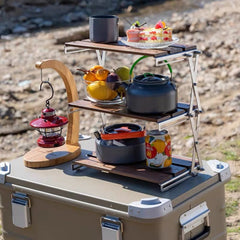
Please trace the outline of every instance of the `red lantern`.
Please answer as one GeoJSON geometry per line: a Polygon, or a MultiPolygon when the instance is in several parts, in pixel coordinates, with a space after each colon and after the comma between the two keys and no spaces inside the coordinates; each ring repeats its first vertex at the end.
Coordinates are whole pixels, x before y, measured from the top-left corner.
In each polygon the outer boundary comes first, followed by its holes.
{"type": "Polygon", "coordinates": [[[41,135],[38,139],[37,142],[39,146],[45,148],[49,148],[56,147],[64,145],[65,141],[63,136],[61,136],[62,132],[63,126],[68,123],[68,119],[65,117],[61,116],[57,116],[55,113],[55,109],[49,107],[49,101],[53,96],[54,91],[53,90],[52,85],[47,81],[42,81],[41,85],[40,86],[40,90],[43,83],[48,83],[52,90],[52,96],[47,100],[46,101],[46,108],[42,110],[42,112],[41,117],[35,119],[30,122],[31,126],[38,129],[38,130],[41,135]]]}

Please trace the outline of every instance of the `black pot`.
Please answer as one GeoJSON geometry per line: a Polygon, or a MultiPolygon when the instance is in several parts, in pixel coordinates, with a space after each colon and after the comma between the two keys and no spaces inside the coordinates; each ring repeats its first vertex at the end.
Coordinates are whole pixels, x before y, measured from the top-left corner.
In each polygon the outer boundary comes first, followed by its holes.
{"type": "Polygon", "coordinates": [[[125,123],[123,124],[116,124],[109,126],[104,129],[104,133],[99,136],[95,141],[96,145],[96,152],[97,158],[101,161],[105,163],[114,164],[127,164],[139,162],[146,160],[145,149],[145,131],[142,130],[141,126],[135,124],[125,123]]]}
{"type": "Polygon", "coordinates": [[[131,111],[136,113],[147,114],[158,114],[170,112],[176,110],[177,104],[177,90],[175,84],[166,76],[155,74],[145,73],[137,76],[133,79],[133,83],[131,83],[127,89],[126,94],[126,99],[127,109],[131,111]]]}

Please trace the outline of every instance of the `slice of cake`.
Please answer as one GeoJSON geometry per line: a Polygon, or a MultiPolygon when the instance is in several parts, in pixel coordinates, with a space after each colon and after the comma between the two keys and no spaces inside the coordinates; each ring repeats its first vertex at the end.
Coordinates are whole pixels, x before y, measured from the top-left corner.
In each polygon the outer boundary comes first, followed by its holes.
{"type": "Polygon", "coordinates": [[[139,36],[140,30],[136,28],[132,28],[134,29],[129,29],[126,31],[127,37],[127,41],[130,42],[139,42],[140,38],[140,34],[139,36]]]}
{"type": "Polygon", "coordinates": [[[139,21],[136,21],[136,22],[132,24],[131,28],[126,31],[127,37],[127,41],[130,42],[139,42],[140,38],[139,32],[140,33],[143,29],[144,31],[144,27],[141,27],[147,23],[140,24],[139,21]]]}

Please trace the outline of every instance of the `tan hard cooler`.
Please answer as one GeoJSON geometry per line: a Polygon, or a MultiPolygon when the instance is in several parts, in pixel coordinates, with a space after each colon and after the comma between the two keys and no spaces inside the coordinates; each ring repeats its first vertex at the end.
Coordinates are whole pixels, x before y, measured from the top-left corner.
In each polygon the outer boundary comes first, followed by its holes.
{"type": "MultiPolygon", "coordinates": [[[[0,190],[1,198],[2,228],[4,240],[79,240],[147,240],[208,239],[216,239],[221,240],[226,239],[225,209],[224,185],[230,178],[229,168],[223,165],[217,168],[212,167],[208,162],[204,161],[204,170],[197,175],[189,178],[168,190],[161,193],[158,185],[144,181],[117,175],[85,167],[78,170],[72,170],[72,162],[65,163],[57,166],[39,169],[32,169],[24,166],[23,159],[18,158],[2,166],[0,190]]],[[[94,150],[93,140],[83,140],[81,144],[83,155],[94,150]]]]}

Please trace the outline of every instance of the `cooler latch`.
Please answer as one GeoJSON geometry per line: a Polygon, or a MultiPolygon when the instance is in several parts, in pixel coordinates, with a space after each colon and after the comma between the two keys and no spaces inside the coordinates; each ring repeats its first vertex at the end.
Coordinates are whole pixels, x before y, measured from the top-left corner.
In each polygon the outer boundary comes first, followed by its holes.
{"type": "Polygon", "coordinates": [[[219,178],[222,182],[230,179],[231,177],[230,167],[229,167],[228,163],[217,160],[208,160],[207,162],[211,169],[215,172],[219,174],[219,178]]]}
{"type": "Polygon", "coordinates": [[[30,213],[31,203],[29,198],[26,194],[18,192],[14,193],[13,193],[11,197],[12,211],[12,220],[14,225],[20,228],[25,228],[29,227],[31,223],[30,218],[30,213]]]}
{"type": "Polygon", "coordinates": [[[1,162],[0,165],[0,183],[3,184],[5,183],[6,174],[7,176],[10,172],[11,168],[10,168],[11,166],[9,162],[1,162]]]}
{"type": "Polygon", "coordinates": [[[181,240],[183,240],[185,239],[185,235],[191,231],[192,231],[198,227],[198,226],[202,225],[204,226],[204,230],[199,234],[193,238],[190,238],[196,240],[204,239],[210,234],[210,230],[209,215],[210,211],[207,206],[206,202],[204,202],[193,208],[181,215],[179,220],[182,229],[181,230],[181,240]]]}
{"type": "Polygon", "coordinates": [[[106,217],[101,217],[102,238],[102,240],[122,240],[123,225],[119,218],[110,216],[104,216],[106,217]]]}

